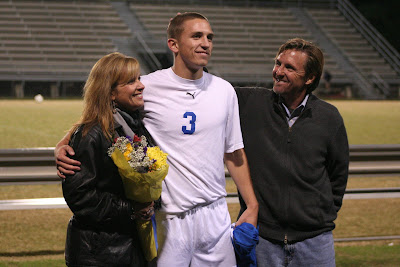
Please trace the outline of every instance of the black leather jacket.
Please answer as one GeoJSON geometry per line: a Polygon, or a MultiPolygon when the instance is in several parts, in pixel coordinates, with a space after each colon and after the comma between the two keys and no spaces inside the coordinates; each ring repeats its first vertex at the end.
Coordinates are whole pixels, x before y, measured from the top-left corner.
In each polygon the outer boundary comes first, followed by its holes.
{"type": "MultiPolygon", "coordinates": [[[[81,162],[81,170],[63,180],[62,184],[64,197],[73,214],[68,226],[65,251],[66,265],[71,266],[144,266],[144,259],[137,235],[135,221],[131,219],[132,209],[131,202],[125,196],[122,181],[112,160],[107,154],[107,150],[111,145],[111,141],[104,136],[99,126],[95,126],[83,137],[80,129],[73,134],[70,144],[76,152],[73,158],[81,162]]],[[[116,123],[115,131],[118,135],[123,134],[122,127],[116,123]]],[[[142,124],[137,124],[144,129],[132,129],[139,134],[146,132],[142,124]]]]}

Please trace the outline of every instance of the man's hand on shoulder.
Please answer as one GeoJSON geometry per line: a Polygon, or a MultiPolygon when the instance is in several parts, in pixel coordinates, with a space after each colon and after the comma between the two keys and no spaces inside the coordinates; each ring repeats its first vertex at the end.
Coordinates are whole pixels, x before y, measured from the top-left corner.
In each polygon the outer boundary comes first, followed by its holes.
{"type": "Polygon", "coordinates": [[[73,149],[73,148],[68,145],[61,145],[55,149],[54,153],[56,161],[57,170],[57,174],[60,178],[64,179],[67,177],[64,175],[71,175],[75,174],[75,172],[80,170],[80,166],[81,164],[79,161],[71,159],[71,158],[67,156],[69,155],[73,156],[75,153],[73,149]]]}

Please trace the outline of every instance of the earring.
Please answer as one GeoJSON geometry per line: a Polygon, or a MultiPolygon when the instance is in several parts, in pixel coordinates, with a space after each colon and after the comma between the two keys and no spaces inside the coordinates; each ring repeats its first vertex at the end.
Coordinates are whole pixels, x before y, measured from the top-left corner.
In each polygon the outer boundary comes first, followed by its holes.
{"type": "Polygon", "coordinates": [[[111,105],[112,109],[112,113],[115,114],[117,113],[116,106],[116,104],[114,100],[112,100],[111,105]]]}

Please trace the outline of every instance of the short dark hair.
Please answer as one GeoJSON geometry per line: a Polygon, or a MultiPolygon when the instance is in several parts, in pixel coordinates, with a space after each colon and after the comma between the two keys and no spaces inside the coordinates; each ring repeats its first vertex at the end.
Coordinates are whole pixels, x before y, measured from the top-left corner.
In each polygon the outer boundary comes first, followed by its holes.
{"type": "Polygon", "coordinates": [[[194,19],[202,19],[207,21],[208,23],[208,19],[203,15],[199,13],[195,12],[186,12],[184,13],[178,13],[175,17],[171,19],[167,29],[167,37],[169,38],[173,38],[178,39],[183,31],[184,30],[183,25],[186,21],[194,19]]]}
{"type": "Polygon", "coordinates": [[[294,38],[289,40],[280,47],[276,55],[275,59],[283,52],[286,50],[292,50],[290,49],[301,51],[307,53],[308,57],[305,68],[306,76],[308,78],[313,75],[315,78],[312,84],[308,85],[307,89],[307,93],[314,91],[317,87],[319,83],[323,71],[324,61],[324,57],[322,52],[320,48],[311,42],[305,40],[300,38],[294,38]]]}

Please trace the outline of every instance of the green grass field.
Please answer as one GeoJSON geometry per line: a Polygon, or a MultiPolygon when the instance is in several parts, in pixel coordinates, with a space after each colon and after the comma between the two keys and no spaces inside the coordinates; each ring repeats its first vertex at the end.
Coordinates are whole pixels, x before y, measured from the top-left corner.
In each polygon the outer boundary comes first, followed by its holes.
{"type": "MultiPolygon", "coordinates": [[[[66,226],[71,215],[70,209],[53,209],[49,210],[0,211],[0,244],[8,244],[0,248],[0,266],[63,266],[63,253],[65,238],[66,226]]],[[[344,200],[343,206],[336,221],[337,227],[334,231],[334,238],[391,235],[400,235],[400,199],[380,199],[362,200],[344,200]]],[[[400,262],[400,240],[388,240],[384,241],[345,243],[336,243],[336,250],[338,266],[397,266],[400,262]]],[[[61,184],[50,184],[48,185],[16,185],[0,186],[0,199],[40,198],[45,197],[62,197],[61,184]]],[[[349,177],[348,188],[400,187],[400,176],[384,177],[349,177]]],[[[235,221],[239,208],[239,204],[228,204],[232,220],[235,221]]],[[[227,179],[227,192],[235,192],[236,188],[232,180],[227,179]]]]}
{"type": "Polygon", "coordinates": [[[0,100],[0,119],[1,123],[0,128],[0,149],[7,148],[20,148],[43,147],[54,147],[57,142],[64,136],[74,123],[78,122],[82,109],[82,100],[46,100],[40,104],[30,100],[0,100]]]}
{"type": "MultiPolygon", "coordinates": [[[[71,213],[68,209],[54,209],[50,210],[0,211],[0,266],[64,266],[63,254],[66,226],[71,213]]],[[[78,119],[82,109],[82,100],[46,100],[40,104],[36,103],[32,100],[0,100],[0,148],[53,147],[78,119]]],[[[400,143],[400,101],[329,101],[338,108],[344,119],[348,134],[350,144],[393,144],[400,143]]],[[[400,235],[400,199],[379,199],[375,200],[344,200],[343,207],[336,222],[337,227],[334,231],[335,238],[342,237],[355,237],[377,235],[400,235]]],[[[400,266],[400,240],[395,240],[368,242],[344,243],[336,243],[337,266],[400,266]]],[[[0,186],[0,199],[36,198],[41,197],[62,197],[61,186],[57,185],[0,186]]],[[[350,177],[347,188],[400,187],[400,177],[350,177]]],[[[232,219],[235,220],[239,208],[238,204],[228,204],[232,219]]],[[[236,192],[235,185],[228,181],[227,192],[236,192]]]]}
{"type": "Polygon", "coordinates": [[[330,101],[331,104],[335,105],[343,116],[348,134],[350,144],[400,144],[400,101],[330,101]]]}
{"type": "MultiPolygon", "coordinates": [[[[0,148],[52,147],[65,135],[68,130],[79,119],[82,109],[82,100],[46,100],[40,104],[30,100],[0,100],[0,148]]],[[[348,134],[350,144],[393,144],[400,143],[400,101],[329,101],[338,108],[344,119],[348,134]]]]}

